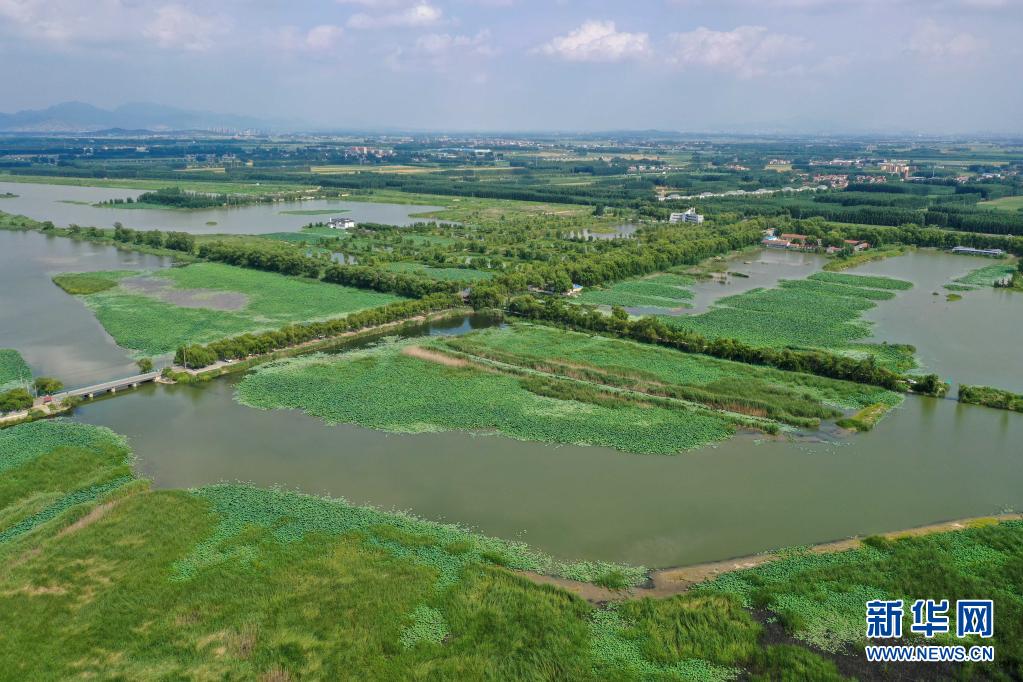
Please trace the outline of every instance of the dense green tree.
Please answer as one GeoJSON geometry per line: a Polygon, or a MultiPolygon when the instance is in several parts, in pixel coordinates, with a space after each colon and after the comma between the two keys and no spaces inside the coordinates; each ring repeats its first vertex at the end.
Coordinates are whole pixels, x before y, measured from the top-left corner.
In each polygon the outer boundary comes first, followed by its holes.
{"type": "Polygon", "coordinates": [[[0,394],[0,413],[4,413],[18,411],[27,409],[31,407],[33,403],[33,399],[29,392],[23,388],[16,388],[0,394]]]}
{"type": "Polygon", "coordinates": [[[34,381],[34,386],[38,395],[47,395],[55,393],[59,391],[63,388],[63,383],[59,380],[51,377],[39,376],[34,381]]]}

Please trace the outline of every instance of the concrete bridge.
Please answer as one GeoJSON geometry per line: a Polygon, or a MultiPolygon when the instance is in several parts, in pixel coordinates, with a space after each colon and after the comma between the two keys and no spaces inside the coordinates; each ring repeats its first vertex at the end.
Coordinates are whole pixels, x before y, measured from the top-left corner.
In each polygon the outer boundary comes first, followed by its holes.
{"type": "Polygon", "coordinates": [[[160,376],[160,372],[154,371],[114,380],[76,389],[60,392],[53,395],[54,402],[70,397],[75,396],[91,398],[103,393],[115,393],[120,390],[135,388],[143,383],[151,382],[160,376]]]}

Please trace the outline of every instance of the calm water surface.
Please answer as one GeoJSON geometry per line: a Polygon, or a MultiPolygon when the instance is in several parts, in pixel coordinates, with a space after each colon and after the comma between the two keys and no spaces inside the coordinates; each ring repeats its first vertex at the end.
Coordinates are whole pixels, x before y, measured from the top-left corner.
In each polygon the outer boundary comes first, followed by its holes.
{"type": "Polygon", "coordinates": [[[967,292],[956,292],[964,297],[958,301],[948,301],[942,285],[981,267],[999,262],[988,258],[955,255],[931,250],[919,250],[905,255],[868,264],[849,271],[855,274],[881,275],[911,280],[916,284],[913,288],[867,312],[865,318],[875,323],[873,341],[908,342],[917,347],[917,354],[925,370],[934,371],[954,384],[963,383],[989,385],[1023,393],[1023,357],[1019,341],[1023,338],[1023,293],[987,287],[967,292]]]}
{"type": "Polygon", "coordinates": [[[128,352],[117,346],[88,309],[77,299],[66,294],[52,282],[52,276],[59,273],[117,269],[154,268],[169,265],[169,260],[63,238],[47,236],[36,232],[14,232],[0,230],[0,348],[16,348],[31,366],[34,374],[59,377],[68,387],[78,387],[133,374],[138,370],[128,352]]]}
{"type": "Polygon", "coordinates": [[[740,294],[755,288],[770,288],[776,286],[780,279],[801,279],[821,269],[826,260],[823,256],[817,254],[773,249],[760,249],[754,252],[747,252],[726,259],[726,272],[714,274],[711,279],[697,281],[691,288],[695,295],[689,302],[692,307],[681,310],[682,314],[697,314],[706,311],[718,300],[724,297],[740,294]],[[740,273],[747,276],[736,276],[730,273],[740,273]]]}
{"type": "Polygon", "coordinates": [[[115,221],[135,229],[154,229],[200,233],[260,234],[297,230],[308,223],[325,221],[330,215],[292,215],[284,211],[331,210],[360,222],[371,222],[396,225],[406,225],[423,220],[412,215],[442,209],[442,207],[331,200],[315,200],[286,203],[261,204],[234,208],[189,211],[152,209],[133,209],[98,207],[91,205],[104,200],[140,196],[141,190],[0,182],[0,194],[11,192],[18,197],[0,199],[0,210],[40,220],[49,220],[61,227],[73,223],[85,226],[111,227],[115,221]]]}
{"type": "Polygon", "coordinates": [[[914,396],[870,433],[855,436],[845,443],[804,445],[740,437],[715,447],[675,456],[640,456],[597,447],[555,446],[466,433],[387,434],[351,425],[330,426],[294,410],[259,411],[236,404],[232,398],[235,378],[198,387],[150,385],[140,391],[80,407],[74,418],[127,434],[139,458],[138,469],[162,487],[185,487],[237,480],[347,498],[355,502],[410,510],[432,520],[456,521],[499,537],[518,538],[561,557],[615,560],[657,567],[721,559],[775,548],[1023,508],[1023,415],[914,396]]]}

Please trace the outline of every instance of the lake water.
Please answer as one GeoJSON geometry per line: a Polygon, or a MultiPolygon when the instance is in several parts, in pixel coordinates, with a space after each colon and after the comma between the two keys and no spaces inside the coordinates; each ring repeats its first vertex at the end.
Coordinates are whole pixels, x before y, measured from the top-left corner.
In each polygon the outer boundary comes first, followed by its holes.
{"type": "Polygon", "coordinates": [[[700,280],[690,287],[695,295],[689,302],[692,307],[683,309],[682,314],[696,314],[707,311],[712,304],[723,297],[740,294],[755,288],[770,288],[776,286],[780,279],[801,279],[821,269],[826,261],[825,257],[818,254],[774,249],[760,249],[752,253],[746,252],[725,259],[726,272],[714,273],[711,279],[700,280]],[[732,273],[742,273],[738,277],[732,273]]]}
{"type": "Polygon", "coordinates": [[[335,215],[349,217],[357,221],[397,225],[407,225],[424,220],[412,215],[443,209],[436,206],[394,204],[331,200],[314,200],[285,203],[259,204],[241,207],[204,210],[136,209],[98,207],[91,204],[111,199],[137,198],[143,191],[125,189],[22,183],[0,182],[0,195],[10,191],[18,197],[0,199],[0,211],[22,215],[39,220],[50,220],[60,227],[72,224],[110,228],[116,221],[132,229],[175,231],[209,234],[263,234],[275,232],[295,231],[312,222],[325,222],[330,215],[293,215],[284,211],[336,210],[335,215]]]}
{"type": "Polygon", "coordinates": [[[232,397],[236,377],[197,387],[148,385],[137,392],[84,405],[74,413],[77,420],[107,426],[128,436],[139,458],[138,469],[161,487],[186,487],[236,480],[337,496],[390,509],[410,510],[428,519],[459,522],[495,536],[520,539],[563,558],[605,559],[659,567],[722,559],[785,546],[818,542],[1023,507],[1023,415],[914,396],[870,432],[836,444],[759,441],[747,436],[678,456],[640,456],[597,447],[558,446],[466,433],[387,434],[351,425],[330,426],[294,410],[258,411],[235,403],[232,397]]]}
{"type": "Polygon", "coordinates": [[[987,287],[961,293],[962,301],[948,301],[942,285],[981,267],[998,263],[989,258],[957,255],[929,250],[920,250],[901,256],[867,264],[848,271],[854,274],[882,275],[910,280],[916,284],[913,288],[867,312],[865,318],[875,323],[873,341],[907,341],[917,347],[917,354],[926,371],[935,371],[954,384],[963,383],[988,385],[1023,393],[1023,365],[1020,342],[1023,337],[1023,292],[987,287]]]}
{"type": "Polygon", "coordinates": [[[37,376],[55,376],[72,388],[130,375],[138,371],[128,352],[117,346],[88,309],[78,300],[59,289],[52,281],[52,276],[61,273],[118,269],[155,268],[169,265],[169,259],[154,257],[35,232],[16,232],[0,230],[0,348],[14,348],[19,350],[37,376]]]}
{"type": "MultiPolygon", "coordinates": [[[[199,386],[143,386],[140,390],[83,404],[73,418],[127,434],[138,457],[137,468],[159,487],[188,487],[234,480],[286,487],[414,512],[428,519],[460,522],[492,535],[521,539],[561,557],[615,560],[658,567],[721,559],[796,544],[812,543],[958,518],[1023,508],[1023,415],[913,396],[870,432],[832,443],[795,443],[741,436],[721,444],[672,457],[634,455],[597,447],[557,446],[468,433],[388,434],[351,425],[330,426],[294,410],[258,411],[233,402],[234,376],[199,386]]],[[[37,373],[55,374],[74,386],[134,371],[130,358],[112,342],[85,307],[49,282],[53,272],[167,265],[163,260],[41,234],[0,231],[0,346],[20,349],[37,373]]],[[[1018,387],[1023,381],[1019,362],[991,368],[1023,330],[1023,296],[978,290],[956,303],[934,302],[930,289],[987,261],[921,252],[856,270],[922,278],[916,288],[876,308],[877,336],[914,343],[950,377],[991,377],[994,385],[1018,387]],[[943,338],[966,338],[970,354],[944,351],[943,338]],[[936,312],[915,324],[901,320],[918,307],[933,305],[936,312]],[[970,306],[989,306],[986,315],[969,313],[970,306]],[[963,325],[960,336],[946,327],[963,325]]],[[[815,267],[798,254],[776,254],[751,259],[760,283],[815,267]]],[[[465,333],[486,320],[455,320],[408,332],[435,334],[465,333]]],[[[748,279],[731,278],[736,288],[753,285],[748,279]]]]}

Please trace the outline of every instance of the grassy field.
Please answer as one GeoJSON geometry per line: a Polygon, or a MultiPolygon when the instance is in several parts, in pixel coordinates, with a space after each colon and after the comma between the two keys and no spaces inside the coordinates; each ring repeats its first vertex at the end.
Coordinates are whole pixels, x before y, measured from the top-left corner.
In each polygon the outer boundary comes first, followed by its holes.
{"type": "Polygon", "coordinates": [[[17,350],[0,348],[0,392],[19,387],[32,381],[32,371],[17,350]]]}
{"type": "Polygon", "coordinates": [[[688,301],[693,298],[693,293],[687,287],[696,280],[685,275],[667,274],[659,274],[644,278],[619,281],[606,287],[584,289],[577,301],[597,305],[617,305],[629,308],[650,308],[675,309],[688,306],[688,301]]]}
{"type": "Polygon", "coordinates": [[[1015,212],[1023,211],[1023,196],[1010,196],[983,202],[978,204],[978,208],[1015,212]]]}
{"type": "MultiPolygon", "coordinates": [[[[252,679],[275,681],[304,679],[729,680],[840,680],[844,674],[873,675],[881,670],[863,662],[864,600],[872,598],[993,598],[995,606],[996,663],[982,670],[1010,680],[1023,664],[1023,607],[1019,576],[1023,561],[1023,522],[976,524],[966,530],[895,540],[869,539],[862,547],[830,555],[791,550],[778,561],[722,576],[685,594],[665,599],[643,598],[594,606],[555,587],[532,583],[504,567],[568,573],[593,582],[635,583],[644,571],[596,563],[561,564],[526,546],[411,517],[283,491],[224,484],[191,491],[153,490],[130,474],[131,453],[124,439],[106,429],[57,419],[0,430],[0,661],[5,679],[252,679]]],[[[982,669],[962,666],[929,670],[970,680],[982,669]]]]}
{"type": "Polygon", "coordinates": [[[474,366],[460,366],[457,361],[447,364],[407,354],[408,343],[396,343],[338,356],[308,356],[261,367],[238,384],[237,399],[244,404],[264,409],[297,408],[331,423],[352,423],[393,432],[421,432],[451,430],[494,432],[522,440],[606,446],[637,453],[671,454],[728,437],[734,429],[724,418],[696,411],[680,410],[613,399],[594,402],[559,399],[530,390],[517,376],[488,371],[474,366]]]}
{"type": "Polygon", "coordinates": [[[454,268],[432,267],[423,264],[410,262],[393,262],[385,265],[385,269],[394,272],[400,272],[426,276],[436,279],[451,281],[466,282],[466,283],[490,279],[494,276],[493,272],[467,268],[454,268]]]}
{"type": "Polygon", "coordinates": [[[782,280],[775,289],[759,289],[720,299],[710,311],[694,316],[662,317],[667,323],[714,338],[722,337],[733,338],[755,346],[817,348],[860,355],[867,353],[875,356],[880,364],[899,370],[911,369],[915,364],[909,351],[900,347],[865,344],[861,341],[870,336],[870,329],[860,316],[880,302],[894,297],[898,292],[912,287],[912,283],[883,277],[865,276],[822,271],[802,280],[782,280]]]}
{"type": "Polygon", "coordinates": [[[118,344],[142,355],[160,355],[171,352],[182,344],[203,343],[246,332],[277,328],[289,322],[325,319],[401,300],[397,296],[214,263],[200,263],[188,266],[141,273],[122,271],[76,275],[76,280],[88,279],[94,289],[104,278],[116,286],[84,295],[83,299],[118,344]]]}

